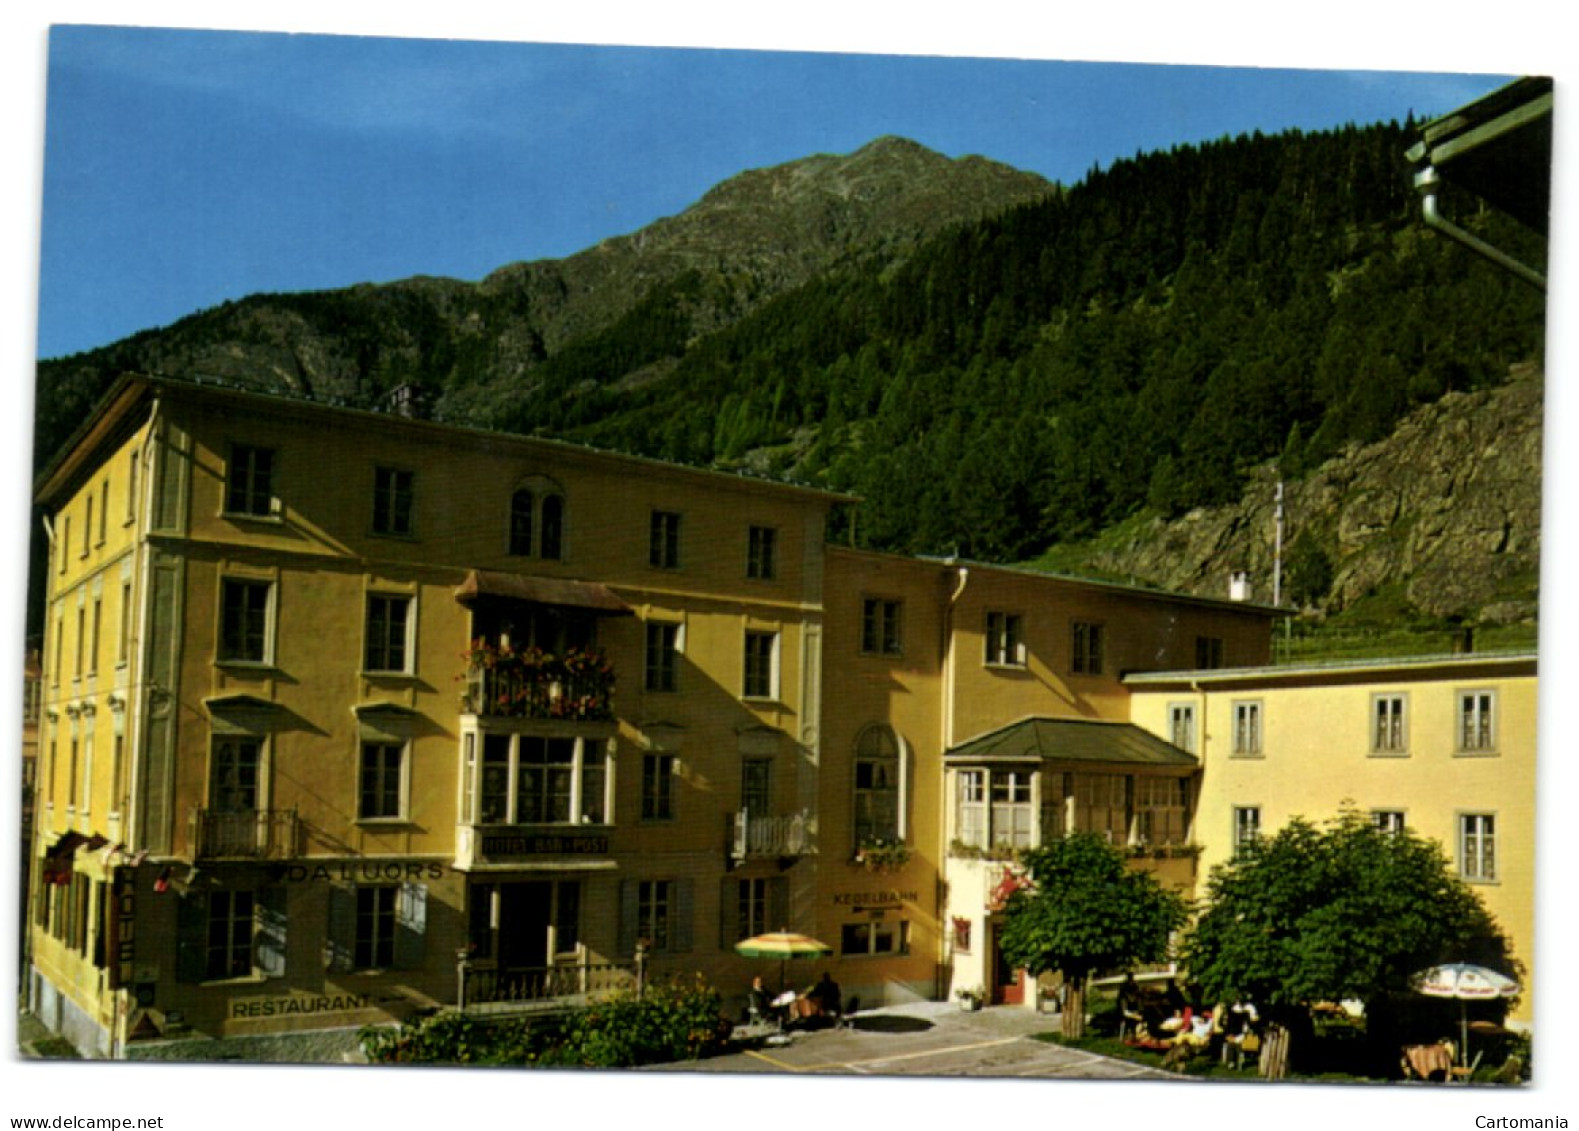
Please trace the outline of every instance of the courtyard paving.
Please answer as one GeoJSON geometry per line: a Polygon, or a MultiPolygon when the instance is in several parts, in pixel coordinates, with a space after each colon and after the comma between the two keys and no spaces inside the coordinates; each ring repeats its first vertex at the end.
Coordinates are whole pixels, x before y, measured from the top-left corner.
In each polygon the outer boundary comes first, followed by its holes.
{"type": "Polygon", "coordinates": [[[791,1032],[787,1043],[746,1041],[740,1051],[702,1061],[658,1066],[650,1070],[716,1073],[797,1074],[953,1077],[1105,1079],[1122,1080],[1157,1079],[1180,1081],[1179,1075],[1038,1040],[1033,1034],[1056,1032],[1061,1020],[1056,1014],[1036,1013],[1022,1007],[1000,1006],[967,1013],[952,1003],[923,1002],[858,1013],[847,1028],[791,1032]]]}

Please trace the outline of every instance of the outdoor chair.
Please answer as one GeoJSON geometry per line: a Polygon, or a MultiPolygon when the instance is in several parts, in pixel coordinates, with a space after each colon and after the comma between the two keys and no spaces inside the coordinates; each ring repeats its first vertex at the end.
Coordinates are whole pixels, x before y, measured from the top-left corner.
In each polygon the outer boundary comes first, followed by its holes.
{"type": "Polygon", "coordinates": [[[1454,1066],[1449,1069],[1447,1080],[1450,1083],[1454,1082],[1469,1083],[1481,1061],[1484,1051],[1480,1050],[1476,1054],[1470,1064],[1466,1066],[1454,1066]]]}

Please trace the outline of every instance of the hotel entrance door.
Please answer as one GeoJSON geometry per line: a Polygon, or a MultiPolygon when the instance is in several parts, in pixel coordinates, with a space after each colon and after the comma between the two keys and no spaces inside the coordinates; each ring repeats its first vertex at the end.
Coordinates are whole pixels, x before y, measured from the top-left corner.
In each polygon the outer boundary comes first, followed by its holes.
{"type": "Polygon", "coordinates": [[[550,930],[552,925],[553,883],[545,882],[503,883],[499,886],[498,948],[499,965],[502,969],[511,970],[538,968],[549,965],[550,930]]]}

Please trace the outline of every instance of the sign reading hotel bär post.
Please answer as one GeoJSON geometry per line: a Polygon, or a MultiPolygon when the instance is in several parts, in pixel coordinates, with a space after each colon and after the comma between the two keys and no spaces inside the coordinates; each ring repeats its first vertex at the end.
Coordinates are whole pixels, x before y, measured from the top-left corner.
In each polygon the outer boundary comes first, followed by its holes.
{"type": "Polygon", "coordinates": [[[556,832],[529,830],[513,830],[508,832],[486,833],[479,838],[480,861],[497,863],[539,856],[604,856],[610,853],[610,837],[605,833],[556,832]]]}

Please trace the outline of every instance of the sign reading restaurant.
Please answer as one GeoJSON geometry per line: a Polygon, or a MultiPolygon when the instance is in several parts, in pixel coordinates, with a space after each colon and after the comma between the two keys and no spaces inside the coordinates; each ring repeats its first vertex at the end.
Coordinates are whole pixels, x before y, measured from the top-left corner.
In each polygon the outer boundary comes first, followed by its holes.
{"type": "Polygon", "coordinates": [[[367,995],[353,994],[331,995],[298,994],[292,995],[235,1000],[231,1004],[231,1019],[257,1019],[295,1015],[350,1012],[368,1008],[372,1001],[367,995]]]}

